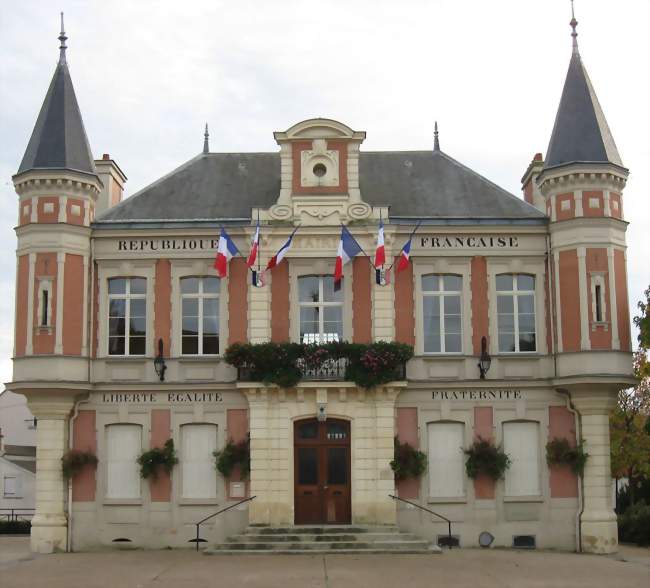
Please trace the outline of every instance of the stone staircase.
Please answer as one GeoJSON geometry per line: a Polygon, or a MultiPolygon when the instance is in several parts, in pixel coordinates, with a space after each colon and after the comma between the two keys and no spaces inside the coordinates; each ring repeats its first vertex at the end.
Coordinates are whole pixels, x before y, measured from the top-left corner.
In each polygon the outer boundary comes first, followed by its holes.
{"type": "Polygon", "coordinates": [[[207,555],[257,554],[310,554],[314,555],[331,554],[422,554],[441,553],[440,547],[428,543],[412,534],[400,532],[396,526],[363,526],[359,525],[323,526],[306,525],[289,527],[249,526],[243,534],[230,536],[226,541],[204,551],[207,555]]]}

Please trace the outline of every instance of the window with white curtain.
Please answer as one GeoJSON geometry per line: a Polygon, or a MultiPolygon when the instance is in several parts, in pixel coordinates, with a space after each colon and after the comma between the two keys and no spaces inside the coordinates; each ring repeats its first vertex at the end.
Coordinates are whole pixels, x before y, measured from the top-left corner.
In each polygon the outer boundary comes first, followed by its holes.
{"type": "Polygon", "coordinates": [[[5,475],[3,482],[3,493],[5,498],[21,498],[21,481],[19,477],[15,475],[5,475]]]}
{"type": "Polygon", "coordinates": [[[182,497],[192,499],[202,499],[217,498],[217,479],[215,467],[215,459],[213,454],[217,446],[217,426],[212,424],[189,424],[181,426],[181,453],[182,497]]]}
{"type": "Polygon", "coordinates": [[[510,456],[511,464],[505,475],[505,496],[537,496],[541,495],[540,468],[539,423],[535,422],[505,422],[503,426],[503,450],[510,456]]]}
{"type": "Polygon", "coordinates": [[[428,424],[428,447],[429,497],[465,497],[464,482],[465,478],[464,459],[463,449],[464,445],[464,424],[457,422],[437,422],[428,424]]]}
{"type": "Polygon", "coordinates": [[[107,486],[106,497],[112,499],[137,499],[141,497],[141,483],[139,467],[136,460],[142,451],[142,426],[133,424],[114,424],[106,426],[107,468],[107,486]]]}
{"type": "Polygon", "coordinates": [[[496,278],[497,304],[498,348],[500,352],[536,352],[535,286],[535,276],[523,274],[498,274],[496,278]]]}
{"type": "Polygon", "coordinates": [[[300,313],[300,342],[309,344],[334,342],[343,340],[343,290],[335,290],[334,277],[326,275],[322,276],[303,276],[298,278],[298,282],[300,313]]]}

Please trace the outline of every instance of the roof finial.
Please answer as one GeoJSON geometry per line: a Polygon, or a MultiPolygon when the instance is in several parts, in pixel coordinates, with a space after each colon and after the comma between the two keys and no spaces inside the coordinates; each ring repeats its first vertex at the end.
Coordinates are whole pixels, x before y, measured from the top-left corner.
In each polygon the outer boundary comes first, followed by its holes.
{"type": "Polygon", "coordinates": [[[64,14],[65,13],[61,12],[61,30],[60,34],[58,38],[60,41],[60,53],[59,64],[66,64],[66,51],[67,47],[65,43],[68,37],[65,35],[64,26],[64,14]]]}
{"type": "Polygon", "coordinates": [[[203,153],[205,154],[209,153],[209,139],[208,124],[206,123],[205,127],[204,138],[203,153]]]}
{"type": "Polygon", "coordinates": [[[434,151],[440,151],[438,125],[437,121],[435,121],[434,126],[434,151]]]}
{"type": "Polygon", "coordinates": [[[574,0],[571,0],[571,4],[572,18],[570,22],[570,26],[572,27],[572,31],[571,35],[573,39],[572,43],[573,47],[573,53],[578,55],[578,49],[577,38],[578,34],[576,30],[578,23],[575,17],[574,10],[574,0]]]}

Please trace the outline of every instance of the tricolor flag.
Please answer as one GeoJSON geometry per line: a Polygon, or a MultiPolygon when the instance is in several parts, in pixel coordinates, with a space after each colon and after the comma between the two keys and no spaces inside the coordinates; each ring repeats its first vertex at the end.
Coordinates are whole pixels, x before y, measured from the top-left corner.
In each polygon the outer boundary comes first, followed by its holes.
{"type": "Polygon", "coordinates": [[[257,257],[259,246],[259,242],[260,230],[259,221],[258,221],[255,233],[251,245],[251,250],[247,259],[247,266],[250,268],[254,267],[255,262],[257,257]]]}
{"type": "Polygon", "coordinates": [[[375,259],[374,264],[376,268],[384,265],[386,260],[385,259],[384,234],[384,227],[383,222],[380,218],[380,221],[377,239],[377,245],[375,255],[375,259]]]}
{"type": "Polygon", "coordinates": [[[251,272],[251,282],[253,286],[258,287],[263,287],[265,284],[264,271],[260,272],[253,270],[251,272]]]}
{"type": "Polygon", "coordinates": [[[291,247],[292,241],[294,235],[298,229],[298,227],[296,227],[289,237],[285,243],[278,251],[268,262],[266,270],[270,270],[277,266],[283,259],[291,247]]]}
{"type": "Polygon", "coordinates": [[[345,226],[342,226],[341,238],[339,243],[335,267],[335,273],[334,277],[335,285],[340,283],[343,276],[343,266],[359,253],[363,250],[345,226]]]}
{"type": "Polygon", "coordinates": [[[407,242],[402,248],[398,265],[396,269],[396,273],[406,269],[409,265],[412,235],[407,242]]]}
{"type": "Polygon", "coordinates": [[[214,263],[214,267],[221,278],[225,277],[227,274],[228,261],[239,252],[235,244],[226,232],[222,227],[219,239],[217,255],[214,263]]]}

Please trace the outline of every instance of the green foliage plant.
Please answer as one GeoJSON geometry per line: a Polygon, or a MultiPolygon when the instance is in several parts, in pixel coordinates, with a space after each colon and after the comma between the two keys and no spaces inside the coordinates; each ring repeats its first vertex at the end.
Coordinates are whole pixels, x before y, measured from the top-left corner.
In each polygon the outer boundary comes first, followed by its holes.
{"type": "Polygon", "coordinates": [[[96,466],[98,462],[96,455],[93,452],[71,449],[66,451],[61,460],[63,474],[66,479],[70,479],[79,473],[85,466],[96,466]]]}
{"type": "Polygon", "coordinates": [[[511,463],[510,457],[505,453],[501,447],[496,447],[492,441],[483,439],[479,437],[469,448],[462,450],[467,457],[466,466],[466,472],[469,478],[474,479],[482,475],[487,476],[493,480],[496,481],[504,477],[506,470],[510,467],[511,463]]]}
{"type": "Polygon", "coordinates": [[[344,360],[346,366],[345,379],[354,382],[360,387],[371,388],[403,377],[399,370],[413,355],[413,348],[405,344],[393,342],[378,342],[370,344],[358,344],[343,342],[334,342],[322,344],[276,343],[271,342],[261,344],[237,343],[228,347],[225,354],[225,361],[236,368],[246,370],[251,381],[261,381],[266,385],[273,384],[287,388],[294,386],[302,379],[304,370],[317,370],[329,362],[344,360]]]}
{"type": "Polygon", "coordinates": [[[214,452],[215,462],[216,469],[226,478],[230,477],[235,467],[239,465],[242,480],[248,479],[250,472],[250,438],[245,439],[235,444],[232,440],[228,441],[222,450],[214,452]]]}
{"type": "Polygon", "coordinates": [[[401,443],[397,437],[394,438],[394,458],[390,463],[391,468],[394,472],[396,481],[421,477],[426,470],[427,466],[427,459],[426,454],[416,449],[407,443],[401,443]]]}
{"type": "Polygon", "coordinates": [[[566,438],[554,438],[546,444],[546,458],[548,466],[568,466],[575,475],[583,476],[585,466],[589,456],[584,450],[584,445],[582,441],[573,447],[566,438]]]}
{"type": "Polygon", "coordinates": [[[155,480],[157,479],[161,468],[170,474],[175,466],[178,462],[174,445],[173,439],[169,438],[164,444],[162,448],[156,447],[144,452],[137,458],[137,462],[140,466],[140,474],[143,479],[151,478],[155,480]]]}
{"type": "Polygon", "coordinates": [[[618,527],[619,541],[631,543],[636,543],[641,546],[645,546],[650,545],[650,506],[646,505],[644,501],[639,501],[628,508],[624,514],[618,516],[618,527]]]}

